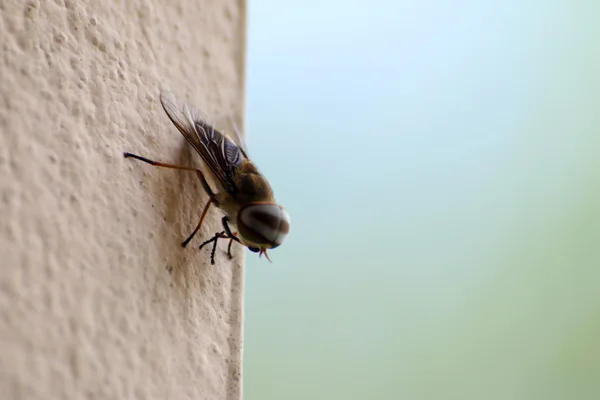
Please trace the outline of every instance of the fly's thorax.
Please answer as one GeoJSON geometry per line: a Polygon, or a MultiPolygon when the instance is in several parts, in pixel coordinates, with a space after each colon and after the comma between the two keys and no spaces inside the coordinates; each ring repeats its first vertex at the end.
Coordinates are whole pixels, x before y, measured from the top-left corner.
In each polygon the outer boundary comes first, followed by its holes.
{"type": "Polygon", "coordinates": [[[267,179],[262,175],[251,161],[246,160],[237,168],[235,179],[238,190],[237,196],[239,201],[243,204],[247,204],[255,202],[273,202],[273,191],[267,179]]]}
{"type": "Polygon", "coordinates": [[[224,191],[216,194],[215,199],[217,202],[217,207],[223,211],[229,218],[230,221],[232,222],[236,221],[238,213],[241,207],[241,205],[239,201],[228,193],[224,191]]]}
{"type": "Polygon", "coordinates": [[[273,203],[251,203],[241,208],[237,215],[237,227],[242,240],[258,248],[275,248],[282,244],[289,232],[290,228],[290,217],[286,210],[280,205],[273,203]]]}

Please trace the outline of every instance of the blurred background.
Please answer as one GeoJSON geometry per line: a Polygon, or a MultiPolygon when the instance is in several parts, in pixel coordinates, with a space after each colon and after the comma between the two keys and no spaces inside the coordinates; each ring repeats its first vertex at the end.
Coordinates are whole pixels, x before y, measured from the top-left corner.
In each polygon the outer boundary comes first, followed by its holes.
{"type": "Polygon", "coordinates": [[[247,400],[296,399],[600,399],[600,159],[600,4],[596,1],[469,1],[335,0],[292,2],[249,0],[247,127],[251,155],[275,188],[277,200],[286,206],[292,217],[292,232],[283,246],[271,252],[272,264],[248,252],[246,273],[244,393],[247,400]]]}

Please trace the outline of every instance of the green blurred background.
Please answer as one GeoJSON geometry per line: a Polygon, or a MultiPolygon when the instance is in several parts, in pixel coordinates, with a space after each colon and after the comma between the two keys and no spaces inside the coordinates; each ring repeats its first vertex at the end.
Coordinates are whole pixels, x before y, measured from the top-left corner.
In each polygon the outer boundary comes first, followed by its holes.
{"type": "Polygon", "coordinates": [[[249,151],[292,216],[292,231],[284,246],[271,252],[272,265],[248,252],[246,274],[244,399],[600,399],[600,68],[600,1],[451,1],[337,0],[292,2],[249,0],[247,126],[249,151]]]}

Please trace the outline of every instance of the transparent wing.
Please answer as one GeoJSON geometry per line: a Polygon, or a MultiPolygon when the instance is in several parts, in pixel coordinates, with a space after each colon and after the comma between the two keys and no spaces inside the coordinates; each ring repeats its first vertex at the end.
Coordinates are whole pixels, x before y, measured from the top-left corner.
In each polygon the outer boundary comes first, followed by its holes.
{"type": "Polygon", "coordinates": [[[242,150],[247,158],[249,158],[245,139],[238,127],[234,119],[230,117],[230,122],[233,128],[233,132],[235,133],[235,137],[233,137],[236,143],[242,150]]]}
{"type": "Polygon", "coordinates": [[[160,99],[163,107],[169,118],[187,140],[198,153],[225,190],[234,195],[238,190],[234,177],[237,168],[247,157],[244,150],[229,137],[214,129],[199,110],[189,106],[184,102],[178,102],[174,95],[168,92],[161,92],[160,99]]]}
{"type": "Polygon", "coordinates": [[[203,115],[197,110],[191,110],[192,118],[202,120],[206,122],[211,121],[218,121],[218,123],[212,123],[213,127],[219,126],[222,127],[226,127],[227,134],[220,132],[225,136],[234,141],[234,142],[242,151],[247,158],[250,159],[248,152],[246,143],[245,139],[240,130],[233,116],[229,112],[223,115],[215,116],[215,119],[209,119],[204,115],[203,115]]]}

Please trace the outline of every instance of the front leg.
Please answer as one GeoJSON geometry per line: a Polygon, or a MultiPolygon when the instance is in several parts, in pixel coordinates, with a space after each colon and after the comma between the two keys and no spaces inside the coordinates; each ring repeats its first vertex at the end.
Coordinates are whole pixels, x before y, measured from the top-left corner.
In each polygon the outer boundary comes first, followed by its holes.
{"type": "Polygon", "coordinates": [[[225,215],[222,219],[222,224],[225,230],[225,231],[230,239],[227,252],[228,256],[230,260],[234,257],[231,253],[231,247],[234,241],[236,241],[241,244],[241,243],[240,239],[236,237],[236,234],[232,233],[232,232],[228,224],[229,219],[225,215]]]}
{"type": "Polygon", "coordinates": [[[223,232],[219,232],[217,233],[211,238],[202,243],[199,247],[199,249],[201,249],[206,245],[212,242],[213,243],[213,247],[211,253],[211,265],[215,265],[215,260],[214,260],[217,243],[219,238],[228,238],[224,231],[223,232]]]}
{"type": "Polygon", "coordinates": [[[229,259],[233,259],[233,255],[231,253],[231,247],[234,241],[241,243],[240,239],[232,232],[228,224],[228,217],[224,216],[222,219],[222,223],[225,230],[221,232],[215,233],[215,235],[201,244],[198,249],[202,249],[206,245],[213,242],[213,247],[211,253],[211,264],[214,265],[215,263],[214,259],[217,245],[218,239],[230,239],[227,252],[229,259]]]}

